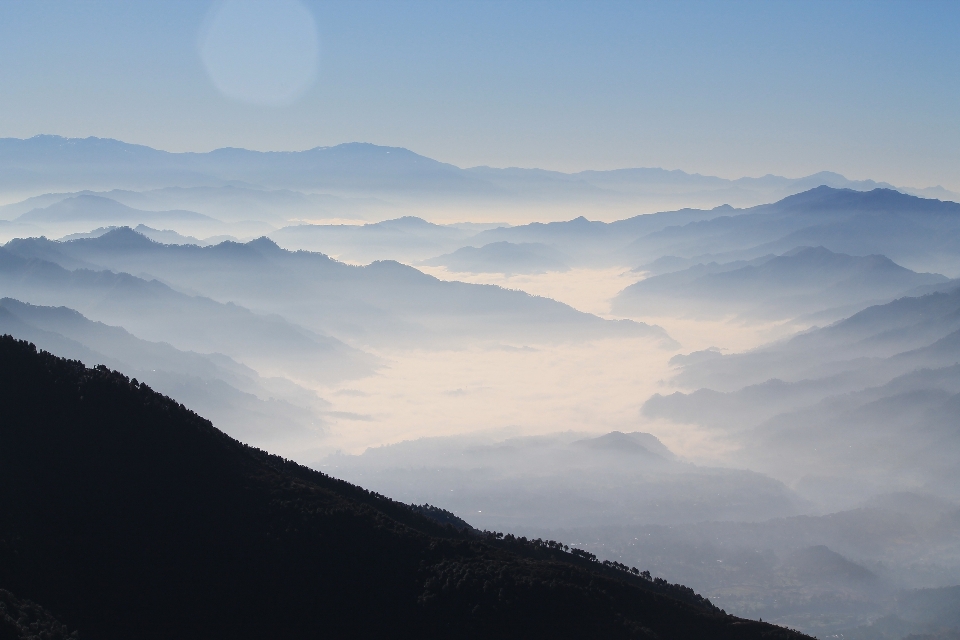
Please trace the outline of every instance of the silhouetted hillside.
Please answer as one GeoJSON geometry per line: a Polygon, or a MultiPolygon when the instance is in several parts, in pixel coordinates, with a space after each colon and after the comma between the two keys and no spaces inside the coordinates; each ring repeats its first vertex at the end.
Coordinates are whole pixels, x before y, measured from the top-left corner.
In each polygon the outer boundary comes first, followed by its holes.
{"type": "Polygon", "coordinates": [[[144,341],[121,328],[91,321],[72,309],[29,305],[9,298],[0,298],[0,333],[31,342],[41,348],[68,358],[105,365],[135,377],[167,395],[173,396],[204,415],[224,431],[251,444],[291,455],[296,442],[315,438],[317,427],[324,424],[323,413],[330,405],[310,392],[289,382],[276,379],[264,379],[253,370],[225,356],[177,350],[169,344],[144,341]]]}
{"type": "Polygon", "coordinates": [[[78,638],[76,632],[71,632],[66,626],[62,624],[47,610],[33,602],[21,600],[8,591],[0,589],[0,640],[65,640],[78,638]]]}
{"type": "Polygon", "coordinates": [[[237,442],[179,404],[118,373],[37,352],[32,345],[3,336],[0,341],[0,504],[0,585],[22,598],[37,602],[83,636],[96,638],[517,637],[800,638],[795,632],[727,616],[688,589],[636,575],[619,566],[568,553],[557,543],[476,534],[440,523],[407,506],[237,442]]]}

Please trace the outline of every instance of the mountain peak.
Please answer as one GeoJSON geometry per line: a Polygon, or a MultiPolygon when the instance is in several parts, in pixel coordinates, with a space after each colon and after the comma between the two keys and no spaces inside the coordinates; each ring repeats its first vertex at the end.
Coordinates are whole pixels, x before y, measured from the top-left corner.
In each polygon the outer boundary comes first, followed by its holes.
{"type": "Polygon", "coordinates": [[[272,252],[284,251],[278,244],[266,236],[262,236],[254,240],[247,242],[246,245],[261,252],[272,252]]]}
{"type": "Polygon", "coordinates": [[[74,240],[69,242],[90,242],[103,247],[118,248],[132,248],[147,247],[158,243],[126,225],[110,230],[96,238],[82,239],[74,240]]]}

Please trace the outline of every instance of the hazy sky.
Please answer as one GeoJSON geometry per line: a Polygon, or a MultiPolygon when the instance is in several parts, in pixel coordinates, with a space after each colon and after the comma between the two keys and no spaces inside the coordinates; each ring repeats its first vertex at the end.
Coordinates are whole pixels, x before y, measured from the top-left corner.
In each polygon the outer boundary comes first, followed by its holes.
{"type": "Polygon", "coordinates": [[[292,150],[356,140],[399,146],[458,165],[533,166],[563,170],[658,165],[730,177],[775,173],[796,176],[824,169],[909,186],[940,185],[960,189],[960,2],[705,2],[671,3],[325,2],[209,3],[208,2],[0,2],[0,136],[26,137],[39,133],[112,137],[170,150],[206,150],[223,146],[292,150]]]}

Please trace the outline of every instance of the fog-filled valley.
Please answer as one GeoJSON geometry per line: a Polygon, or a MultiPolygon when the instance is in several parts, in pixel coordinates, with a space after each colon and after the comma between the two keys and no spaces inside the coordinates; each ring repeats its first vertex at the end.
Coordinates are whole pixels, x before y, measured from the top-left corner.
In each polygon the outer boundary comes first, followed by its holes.
{"type": "Polygon", "coordinates": [[[222,149],[208,153],[168,153],[109,139],[0,139],[0,330],[59,356],[115,369],[195,411],[232,437],[404,503],[445,509],[475,528],[557,541],[689,587],[733,615],[775,622],[821,638],[956,638],[960,629],[960,341],[960,204],[950,191],[908,189],[826,173],[794,179],[771,176],[733,180],[652,168],[578,172],[456,167],[395,147],[354,144],[287,153],[222,149]]]}

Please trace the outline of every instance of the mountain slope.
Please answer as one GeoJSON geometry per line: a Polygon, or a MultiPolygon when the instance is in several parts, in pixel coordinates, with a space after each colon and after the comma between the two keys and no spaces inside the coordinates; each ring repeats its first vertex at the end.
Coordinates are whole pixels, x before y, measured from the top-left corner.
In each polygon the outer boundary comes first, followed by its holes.
{"type": "Polygon", "coordinates": [[[43,208],[34,209],[17,217],[17,221],[29,223],[80,223],[104,225],[132,225],[142,222],[196,223],[219,224],[217,220],[192,211],[142,211],[129,207],[109,198],[93,195],[79,195],[61,201],[43,208]]]}
{"type": "Polygon", "coordinates": [[[346,265],[319,253],[283,250],[266,237],[243,244],[228,241],[209,247],[164,245],[152,241],[126,227],[96,237],[60,243],[39,238],[12,241],[4,247],[4,252],[66,264],[81,261],[107,269],[138,274],[148,274],[180,288],[261,311],[278,314],[313,331],[358,340],[365,344],[449,342],[467,339],[526,340],[576,339],[615,335],[647,336],[667,342],[671,339],[658,327],[627,321],[610,321],[579,311],[557,301],[495,286],[440,281],[413,268],[388,260],[361,266],[346,265]]]}
{"type": "Polygon", "coordinates": [[[313,439],[324,422],[323,414],[330,406],[314,394],[287,381],[261,378],[256,372],[222,355],[180,351],[168,344],[141,340],[123,329],[91,321],[72,309],[29,305],[9,298],[0,300],[0,334],[6,334],[35,343],[39,347],[71,359],[106,365],[146,382],[161,392],[179,398],[182,402],[211,419],[218,427],[247,442],[291,454],[302,441],[313,439]]]}
{"type": "Polygon", "coordinates": [[[473,235],[470,231],[431,223],[416,217],[406,216],[399,218],[364,225],[349,224],[301,225],[284,227],[269,234],[270,238],[287,249],[316,251],[355,263],[369,263],[376,260],[393,259],[404,261],[419,260],[460,247],[466,239],[473,235]]]}
{"type": "Polygon", "coordinates": [[[37,601],[82,634],[98,638],[430,637],[565,638],[800,638],[795,632],[726,616],[687,589],[656,582],[567,553],[553,546],[479,535],[437,523],[418,511],[234,441],[182,406],[119,374],[36,352],[32,345],[0,337],[0,401],[5,409],[0,436],[0,583],[20,597],[37,601]]]}
{"type": "Polygon", "coordinates": [[[916,197],[888,189],[876,189],[866,192],[820,186],[773,203],[731,212],[727,215],[666,228],[636,239],[622,251],[623,256],[636,264],[643,264],[665,255],[688,257],[726,253],[748,259],[771,253],[782,253],[798,246],[822,246],[834,252],[856,255],[881,254],[910,268],[942,272],[957,270],[960,265],[960,243],[956,240],[960,227],[960,204],[916,197]],[[947,265],[951,269],[941,269],[939,265],[947,265]]]}
{"type": "Polygon", "coordinates": [[[563,262],[566,258],[562,253],[548,245],[537,243],[521,243],[517,244],[501,241],[488,244],[481,247],[463,247],[451,253],[432,258],[422,263],[429,266],[446,266],[450,271],[461,272],[521,274],[532,274],[568,271],[569,267],[563,262]]]}
{"type": "Polygon", "coordinates": [[[746,353],[725,355],[715,352],[702,352],[673,358],[679,370],[673,382],[694,392],[651,396],[641,409],[647,417],[701,425],[733,447],[736,463],[771,475],[830,508],[846,508],[877,493],[920,489],[952,499],[960,494],[955,472],[960,443],[956,417],[960,408],[960,289],[916,297],[906,297],[861,311],[848,319],[746,353]]]}
{"type": "Polygon", "coordinates": [[[156,280],[147,280],[124,273],[83,269],[70,270],[36,256],[46,255],[43,248],[57,244],[45,240],[32,244],[27,240],[20,246],[27,258],[0,247],[0,295],[39,305],[70,307],[93,319],[124,327],[143,339],[169,343],[182,350],[223,353],[271,375],[284,371],[293,378],[330,380],[369,374],[374,364],[372,357],[328,336],[318,335],[275,316],[259,315],[234,304],[224,304],[208,298],[181,293],[156,280]]]}
{"type": "MultiPolygon", "coordinates": [[[[872,303],[889,300],[919,287],[945,283],[948,279],[938,274],[917,273],[898,265],[884,256],[874,255],[860,257],[834,253],[823,247],[797,247],[783,255],[759,259],[750,264],[699,265],[681,271],[654,276],[627,287],[614,299],[614,310],[620,314],[661,315],[689,313],[726,316],[733,314],[774,318],[788,318],[835,309],[857,311],[872,303]]],[[[848,315],[845,311],[834,312],[834,319],[848,315]]]]}

